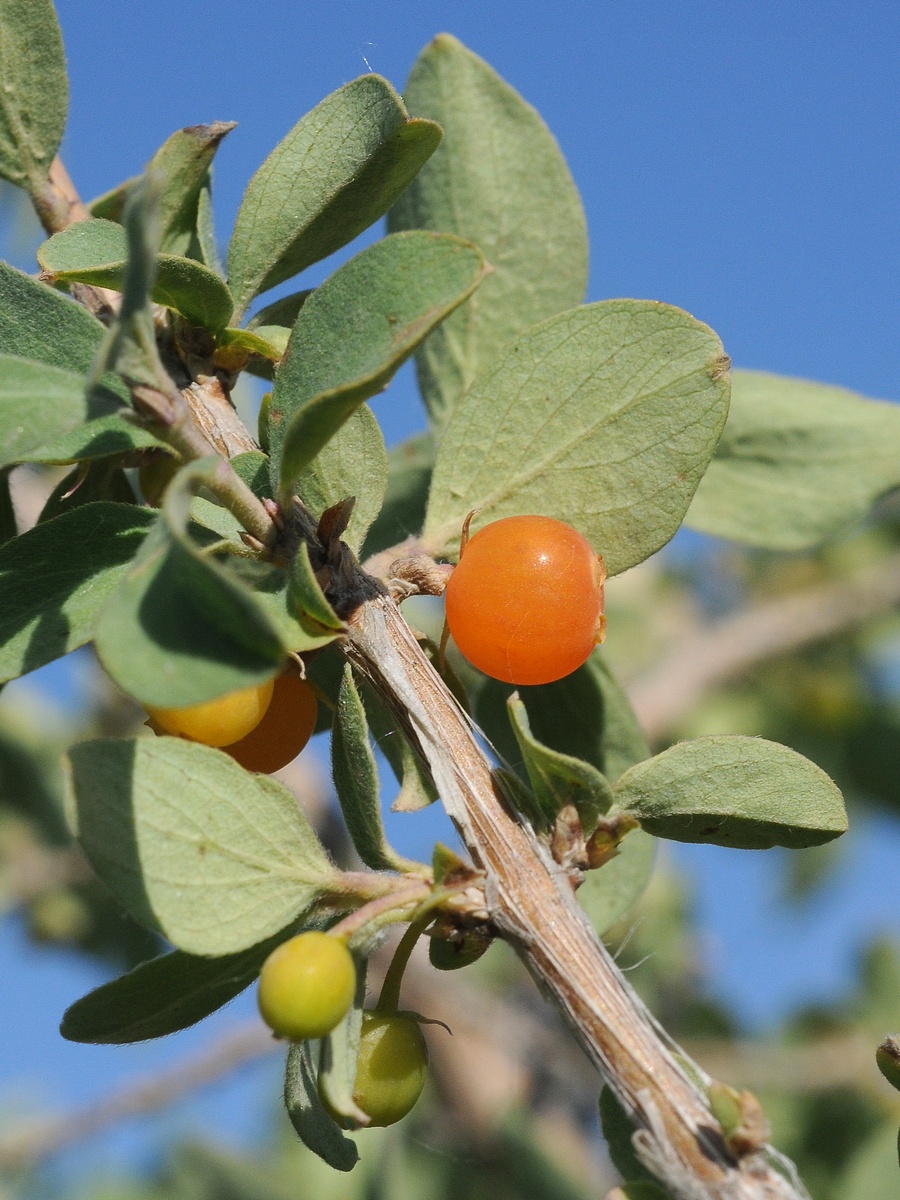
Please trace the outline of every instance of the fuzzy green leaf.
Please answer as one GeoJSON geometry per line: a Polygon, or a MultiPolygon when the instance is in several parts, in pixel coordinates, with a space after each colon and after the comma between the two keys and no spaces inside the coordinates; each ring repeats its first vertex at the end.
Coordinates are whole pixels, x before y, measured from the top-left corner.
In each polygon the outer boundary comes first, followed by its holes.
{"type": "Polygon", "coordinates": [[[295,491],[317,518],[328,508],[351,495],[357,500],[343,540],[358,554],[369,527],[380,510],[387,481],[387,457],[380,426],[368,406],[362,404],[296,480],[295,491]]]}
{"type": "Polygon", "coordinates": [[[481,251],[460,239],[422,232],[411,232],[381,239],[346,263],[312,294],[301,309],[276,378],[269,413],[269,438],[273,469],[278,469],[280,494],[289,494],[297,477],[362,402],[384,389],[393,375],[427,334],[477,287],[485,271],[481,251]]]}
{"type": "Polygon", "coordinates": [[[161,232],[161,251],[172,255],[197,257],[198,208],[201,195],[209,185],[209,172],[216,152],[222,140],[235,126],[235,122],[214,122],[207,125],[188,126],[173,133],[154,155],[147,166],[147,172],[160,172],[166,180],[159,201],[159,216],[161,232]]]}
{"type": "Polygon", "coordinates": [[[52,0],[0,0],[0,176],[39,196],[63,136],[68,108],[68,86],[61,32],[52,0]]]}
{"type": "Polygon", "coordinates": [[[121,456],[133,450],[146,448],[167,451],[167,446],[147,430],[127,419],[127,414],[132,410],[120,407],[117,412],[90,420],[63,434],[59,434],[19,455],[22,462],[60,464],[121,456]]]}
{"type": "Polygon", "coordinates": [[[719,736],[683,742],[625,772],[614,787],[615,804],[639,819],[643,828],[654,835],[687,842],[705,842],[747,849],[765,849],[776,845],[797,848],[825,843],[847,830],[847,819],[840,791],[819,767],[789,748],[763,739],[740,736],[719,736]]]}
{"type": "Polygon", "coordinates": [[[253,297],[296,274],[345,245],[384,214],[432,154],[440,141],[440,128],[430,121],[410,120],[395,90],[381,77],[369,73],[333,92],[297,123],[252,177],[239,209],[229,248],[229,278],[239,314],[243,314],[253,297]]]}
{"type": "Polygon", "coordinates": [[[588,871],[582,884],[576,893],[576,897],[588,916],[598,935],[602,936],[624,917],[641,895],[649,882],[653,871],[656,843],[655,839],[641,829],[634,829],[626,835],[620,844],[618,854],[598,869],[588,871]]]}
{"type": "Polygon", "coordinates": [[[435,452],[434,442],[431,433],[418,434],[391,448],[388,452],[387,486],[381,511],[369,530],[362,555],[365,558],[397,544],[410,536],[420,532],[424,522],[435,452]]]}
{"type": "Polygon", "coordinates": [[[234,456],[230,461],[233,469],[260,499],[271,498],[272,493],[269,486],[268,457],[262,451],[252,450],[234,456]]]}
{"type": "Polygon", "coordinates": [[[389,763],[401,789],[391,807],[394,812],[415,812],[427,807],[438,798],[436,790],[414,751],[410,742],[393,716],[369,687],[362,692],[366,715],[375,742],[389,763]]]}
{"type": "Polygon", "coordinates": [[[213,958],[200,957],[177,950],[140,964],[128,973],[93,990],[70,1006],[65,1012],[60,1028],[61,1035],[70,1041],[97,1044],[127,1044],[164,1036],[192,1026],[223,1006],[245,989],[258,975],[263,963],[273,949],[297,929],[293,926],[245,950],[213,958]]]}
{"type": "MultiPolygon", "coordinates": [[[[125,230],[118,224],[97,218],[72,225],[48,239],[38,250],[38,259],[45,273],[54,279],[71,280],[124,291],[128,255],[128,248],[125,230]]],[[[156,274],[149,293],[153,301],[176,311],[191,323],[213,331],[224,329],[231,317],[234,305],[228,287],[216,273],[199,262],[169,254],[159,254],[156,263],[156,274]]]]}
{"type": "Polygon", "coordinates": [[[256,312],[249,320],[246,327],[251,332],[266,326],[275,326],[292,329],[301,309],[307,300],[312,294],[313,289],[304,289],[274,301],[256,312]]]}
{"type": "Polygon", "coordinates": [[[0,618],[0,682],[19,676],[61,656],[90,640],[101,612],[127,572],[156,516],[131,504],[99,503],[81,507],[48,523],[41,524],[0,547],[0,588],[4,597],[3,614],[0,618]]]}
{"type": "Polygon", "coordinates": [[[0,467],[21,461],[34,461],[29,452],[54,438],[64,436],[91,419],[118,413],[123,407],[118,396],[99,387],[88,392],[84,375],[45,364],[0,352],[0,467]]]}
{"type": "Polygon", "coordinates": [[[343,1120],[362,1125],[366,1124],[368,1119],[355,1103],[353,1097],[356,1079],[363,1011],[366,997],[366,960],[356,957],[357,985],[353,1004],[336,1028],[322,1041],[318,1087],[320,1095],[327,1102],[332,1113],[339,1115],[343,1120]]]}
{"type": "Polygon", "coordinates": [[[576,526],[604,558],[609,574],[617,574],[645,559],[674,536],[713,453],[726,419],[729,389],[726,358],[716,334],[680,309],[649,301],[615,300],[588,305],[551,319],[527,332],[479,376],[448,422],[434,469],[424,536],[432,552],[457,557],[460,528],[468,512],[478,509],[472,530],[501,517],[529,513],[555,517],[576,526]]]}
{"type": "MultiPolygon", "coordinates": [[[[65,369],[86,374],[91,368],[104,337],[104,326],[83,307],[47,285],[0,261],[0,351],[65,369]]],[[[128,396],[122,385],[118,384],[124,402],[128,396]]]]}
{"type": "Polygon", "coordinates": [[[306,614],[328,629],[344,630],[344,623],[336,614],[325,596],[312,568],[308,548],[305,542],[301,542],[300,547],[291,565],[288,588],[288,606],[294,611],[306,614]]]}
{"type": "Polygon", "coordinates": [[[437,121],[445,131],[442,144],[389,214],[390,230],[422,228],[457,234],[479,245],[494,271],[477,294],[433,334],[416,354],[420,388],[433,422],[442,426],[479,373],[491,366],[507,342],[533,325],[584,301],[588,267],[586,223],[579,195],[555,140],[536,111],[483,61],[450,35],[442,34],[429,44],[415,63],[404,95],[411,112],[437,121]]]}
{"type": "Polygon", "coordinates": [[[586,836],[592,833],[600,817],[607,812],[612,801],[612,791],[605,777],[591,764],[543,745],[532,735],[525,706],[515,692],[506,703],[510,721],[524,761],[529,780],[548,824],[551,825],[561,809],[571,803],[576,809],[586,836]]]}
{"type": "Polygon", "coordinates": [[[734,372],[730,414],[715,455],[686,516],[686,524],[701,532],[775,550],[797,550],[812,546],[862,521],[881,494],[900,486],[900,405],[866,399],[845,389],[757,372],[734,372]]]}
{"type": "Polygon", "coordinates": [[[233,571],[201,554],[186,530],[192,494],[215,463],[202,460],[183,469],[168,488],[163,511],[130,570],[100,616],[96,631],[97,652],[108,673],[140,703],[164,707],[180,707],[202,702],[233,690],[262,682],[276,673],[287,648],[283,633],[263,602],[233,571]]]}
{"type": "Polygon", "coordinates": [[[78,745],[70,751],[72,820],[79,840],[95,870],[124,907],[139,922],[164,934],[177,948],[192,954],[214,956],[240,952],[275,934],[309,908],[328,886],[335,872],[292,794],[275,780],[246,772],[224,752],[178,738],[142,738],[135,740],[103,739],[78,745]]]}
{"type": "Polygon", "coordinates": [[[403,871],[414,865],[392,850],[386,839],[381,817],[377,768],[369,740],[368,726],[363,705],[353,680],[350,665],[346,663],[339,692],[332,733],[332,769],[335,786],[346,825],[358,853],[365,864],[375,870],[403,871]]]}
{"type": "Polygon", "coordinates": [[[324,1107],[318,1093],[316,1069],[313,1062],[318,1043],[303,1042],[299,1045],[293,1045],[288,1052],[285,1083],[285,1103],[291,1123],[304,1145],[336,1170],[350,1171],[360,1159],[355,1143],[343,1133],[324,1107]]]}

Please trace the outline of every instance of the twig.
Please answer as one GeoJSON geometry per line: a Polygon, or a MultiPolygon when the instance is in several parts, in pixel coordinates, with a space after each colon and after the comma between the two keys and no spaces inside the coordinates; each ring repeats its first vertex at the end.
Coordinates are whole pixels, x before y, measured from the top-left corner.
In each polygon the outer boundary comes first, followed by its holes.
{"type": "Polygon", "coordinates": [[[900,555],[894,554],[845,578],[741,611],[699,632],[692,632],[661,664],[629,687],[629,694],[643,729],[651,740],[660,740],[673,732],[680,721],[707,692],[729,681],[760,662],[827,638],[890,610],[900,602],[900,555]]]}
{"type": "Polygon", "coordinates": [[[591,1060],[598,1067],[640,1132],[634,1146],[644,1161],[678,1200],[794,1200],[803,1194],[773,1168],[762,1154],[749,1155],[739,1162],[730,1154],[704,1097],[676,1060],[674,1048],[622,975],[588,923],[567,880],[529,828],[512,818],[495,786],[490,765],[463,712],[425,656],[392,601],[373,580],[356,579],[363,601],[349,620],[346,653],[383,698],[419,749],[445,806],[478,867],[485,872],[490,918],[518,953],[542,990],[553,999],[591,1060]]]}

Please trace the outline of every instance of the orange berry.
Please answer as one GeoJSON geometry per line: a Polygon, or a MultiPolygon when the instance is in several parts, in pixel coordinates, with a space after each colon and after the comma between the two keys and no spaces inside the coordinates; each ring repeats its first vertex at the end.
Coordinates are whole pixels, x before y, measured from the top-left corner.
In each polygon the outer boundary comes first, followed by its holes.
{"type": "Polygon", "coordinates": [[[164,732],[215,747],[225,747],[243,738],[258,725],[268,710],[273,693],[274,681],[270,679],[261,684],[237,690],[203,703],[181,708],[164,708],[145,706],[149,716],[164,732]]]}
{"type": "Polygon", "coordinates": [[[487,525],[469,539],[445,589],[446,620],[458,649],[474,666],[491,677],[517,685],[537,685],[560,679],[578,668],[604,636],[605,620],[603,613],[605,568],[585,538],[575,528],[553,518],[529,515],[505,518],[487,525]]]}
{"type": "Polygon", "coordinates": [[[263,719],[246,737],[226,747],[226,752],[248,771],[270,774],[289,764],[305,747],[314,731],[317,718],[317,701],[312,686],[295,670],[288,670],[276,679],[271,703],[263,719]]]}

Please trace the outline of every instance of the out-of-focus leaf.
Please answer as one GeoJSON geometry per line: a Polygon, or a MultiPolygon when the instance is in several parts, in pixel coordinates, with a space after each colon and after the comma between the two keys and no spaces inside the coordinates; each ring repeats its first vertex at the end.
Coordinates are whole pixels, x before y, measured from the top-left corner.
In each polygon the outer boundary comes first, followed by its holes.
{"type": "Polygon", "coordinates": [[[68,110],[68,84],[61,32],[52,0],[0,0],[0,78],[3,82],[3,99],[0,105],[0,175],[36,195],[41,194],[50,166],[62,140],[68,110]]]}
{"type": "Polygon", "coordinates": [[[244,312],[254,296],[287,279],[345,245],[385,213],[437,147],[441,135],[439,127],[430,121],[411,120],[392,86],[381,77],[370,73],[333,92],[298,122],[252,177],[242,200],[229,247],[229,276],[239,316],[244,312]]]}
{"type": "Polygon", "coordinates": [[[303,1042],[290,1048],[287,1060],[285,1087],[285,1102],[288,1114],[296,1132],[306,1146],[336,1170],[350,1171],[360,1158],[356,1146],[341,1130],[325,1109],[318,1094],[316,1074],[313,1059],[318,1043],[303,1042]]]}
{"type": "Polygon", "coordinates": [[[835,1193],[842,1200],[893,1200],[900,1187],[900,1164],[897,1157],[900,1152],[900,1142],[895,1119],[887,1121],[859,1147],[839,1180],[835,1193]]]}
{"type": "Polygon", "coordinates": [[[83,507],[35,528],[0,547],[0,581],[4,597],[3,614],[0,618],[0,681],[11,679],[54,660],[90,640],[101,611],[123,579],[155,519],[155,513],[131,505],[100,503],[83,507]]]}
{"type": "Polygon", "coordinates": [[[361,557],[366,558],[396,544],[421,531],[424,521],[435,451],[433,436],[429,433],[421,433],[389,449],[387,486],[381,510],[370,528],[361,557]]]}
{"type": "Polygon", "coordinates": [[[618,855],[598,869],[587,872],[584,881],[575,894],[599,936],[604,936],[635,904],[648,884],[653,871],[656,840],[641,829],[635,829],[628,833],[620,843],[618,855]]]}
{"type": "Polygon", "coordinates": [[[386,237],[356,255],[313,292],[300,311],[275,381],[269,413],[269,441],[273,468],[278,470],[280,495],[290,492],[296,479],[361,403],[385,388],[392,376],[429,332],[479,286],[485,267],[481,251],[461,239],[418,231],[386,237]]]}
{"type": "Polygon", "coordinates": [[[63,813],[63,779],[59,764],[58,748],[54,745],[43,744],[32,735],[20,728],[13,713],[0,718],[0,809],[12,810],[36,825],[44,839],[53,845],[68,845],[71,841],[63,813]]]}
{"type": "Polygon", "coordinates": [[[599,1107],[602,1131],[612,1162],[625,1180],[638,1182],[646,1181],[651,1183],[655,1182],[654,1178],[639,1160],[633,1148],[632,1137],[635,1129],[616,1097],[608,1086],[604,1086],[600,1094],[599,1107]]]}
{"type": "MultiPolygon", "coordinates": [[[[120,291],[124,290],[128,256],[126,232],[120,224],[95,218],[74,224],[49,238],[38,250],[38,259],[45,273],[57,280],[73,280],[120,291]]],[[[228,287],[216,273],[195,260],[170,254],[159,254],[150,293],[153,301],[176,311],[191,323],[213,331],[221,330],[228,324],[234,305],[228,287]]]]}
{"type": "Polygon", "coordinates": [[[472,531],[501,517],[529,513],[555,517],[577,527],[604,558],[609,574],[617,574],[647,558],[674,535],[716,447],[728,410],[728,361],[714,332],[679,309],[649,301],[615,300],[584,306],[533,327],[486,366],[452,415],[440,444],[429,498],[424,540],[432,552],[457,558],[460,528],[469,511],[477,510],[472,531]]]}
{"type": "Polygon", "coordinates": [[[388,214],[390,230],[424,228],[457,234],[479,245],[494,271],[477,294],[432,335],[416,354],[420,387],[433,422],[442,426],[477,376],[494,363],[504,346],[526,328],[583,302],[587,280],[588,258],[585,219],[579,195],[555,140],[536,111],[483,61],[450,35],[441,34],[426,47],[414,65],[404,96],[412,112],[436,120],[445,131],[442,145],[388,214]]]}
{"type": "Polygon", "coordinates": [[[278,932],[310,907],[327,887],[335,872],[293,795],[274,779],[246,772],[224,752],[178,738],[144,738],[134,740],[102,739],[74,746],[70,752],[72,825],[94,869],[124,907],[139,923],[163,933],[177,948],[192,954],[214,956],[241,952],[278,932]]]}
{"type": "Polygon", "coordinates": [[[686,516],[687,525],[702,532],[775,550],[798,550],[818,543],[863,520],[879,496],[900,485],[900,405],[870,400],[841,388],[758,372],[740,371],[733,375],[730,414],[714,457],[686,516]]]}
{"type": "Polygon", "coordinates": [[[630,769],[615,783],[615,803],[639,819],[643,828],[654,835],[689,842],[706,842],[746,849],[765,849],[777,845],[800,848],[828,841],[847,830],[847,819],[840,791],[819,767],[789,748],[760,738],[725,736],[684,741],[630,769]]]}

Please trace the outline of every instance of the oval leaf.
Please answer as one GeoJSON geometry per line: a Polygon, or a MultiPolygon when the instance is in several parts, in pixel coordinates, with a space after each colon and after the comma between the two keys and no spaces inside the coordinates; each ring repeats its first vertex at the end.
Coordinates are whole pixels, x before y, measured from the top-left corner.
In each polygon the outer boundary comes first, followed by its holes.
{"type": "Polygon", "coordinates": [[[247,773],[223,752],[178,738],[148,737],[135,740],[103,739],[74,746],[70,752],[72,819],[80,842],[97,873],[129,913],[147,927],[159,930],[178,948],[192,954],[212,956],[240,952],[279,931],[310,907],[327,887],[334,871],[294,796],[276,780],[247,773]]]}
{"type": "Polygon", "coordinates": [[[775,550],[798,550],[817,544],[865,518],[875,501],[887,491],[900,486],[900,405],[867,399],[841,388],[756,372],[740,371],[733,374],[730,414],[714,457],[687,514],[686,524],[701,532],[775,550]]]}
{"type": "Polygon", "coordinates": [[[434,553],[457,557],[461,524],[471,510],[478,509],[472,530],[504,516],[528,513],[557,517],[577,527],[603,557],[610,574],[616,574],[648,558],[675,534],[715,449],[728,409],[728,361],[714,332],[679,309],[649,301],[613,300],[585,306],[549,320],[525,334],[479,377],[450,419],[436,460],[425,527],[425,540],[434,553]]]}
{"type": "Polygon", "coordinates": [[[4,599],[0,628],[0,682],[17,677],[65,654],[92,639],[99,614],[122,581],[155,520],[155,513],[130,505],[103,502],[83,506],[12,539],[0,548],[0,586],[4,599]]]}
{"type": "Polygon", "coordinates": [[[645,830],[657,836],[688,842],[705,842],[746,849],[764,849],[778,845],[796,849],[829,841],[847,830],[847,819],[840,790],[819,767],[789,748],[763,739],[739,736],[720,736],[683,742],[627,771],[614,786],[615,802],[637,818],[645,830]]]}
{"type": "Polygon", "coordinates": [[[287,279],[345,245],[384,214],[439,145],[440,129],[431,121],[411,120],[392,86],[382,77],[369,73],[335,91],[300,120],[264,162],[249,183],[237,216],[229,248],[229,279],[240,316],[254,296],[287,279]]]}
{"type": "MultiPolygon", "coordinates": [[[[128,254],[126,232],[120,224],[99,219],[93,219],[72,225],[48,239],[38,250],[38,259],[45,273],[55,280],[71,280],[124,291],[128,254]]],[[[191,323],[213,331],[225,328],[231,316],[234,305],[228,287],[215,272],[195,260],[160,253],[157,258],[156,275],[151,288],[152,301],[176,311],[191,323]]]]}
{"type": "Polygon", "coordinates": [[[430,433],[420,433],[391,448],[388,452],[387,484],[382,508],[369,530],[361,557],[366,558],[399,543],[411,535],[421,531],[424,521],[435,453],[434,439],[430,433]]]}
{"type": "Polygon", "coordinates": [[[0,79],[3,83],[0,98],[0,176],[39,195],[63,136],[68,108],[68,86],[61,32],[52,0],[0,0],[0,79]]]}
{"type": "Polygon", "coordinates": [[[290,1047],[287,1059],[285,1085],[285,1103],[291,1123],[304,1145],[336,1170],[350,1171],[360,1158],[355,1143],[343,1133],[324,1107],[318,1093],[317,1072],[312,1060],[319,1043],[304,1042],[290,1047]]]}
{"type": "Polygon", "coordinates": [[[482,60],[449,34],[440,34],[420,54],[403,93],[411,112],[438,122],[445,132],[442,144],[389,214],[390,230],[425,228],[459,235],[479,245],[494,270],[474,303],[466,304],[430,337],[417,354],[419,385],[433,422],[443,424],[479,373],[488,367],[511,339],[536,323],[583,302],[589,270],[586,225],[581,200],[558,146],[539,114],[482,60]]]}
{"type": "Polygon", "coordinates": [[[275,380],[268,420],[270,450],[281,496],[289,495],[298,476],[363,401],[381,391],[423,338],[477,287],[484,274],[484,260],[479,250],[461,239],[420,232],[413,232],[384,238],[350,260],[313,293],[301,309],[275,380]]]}

